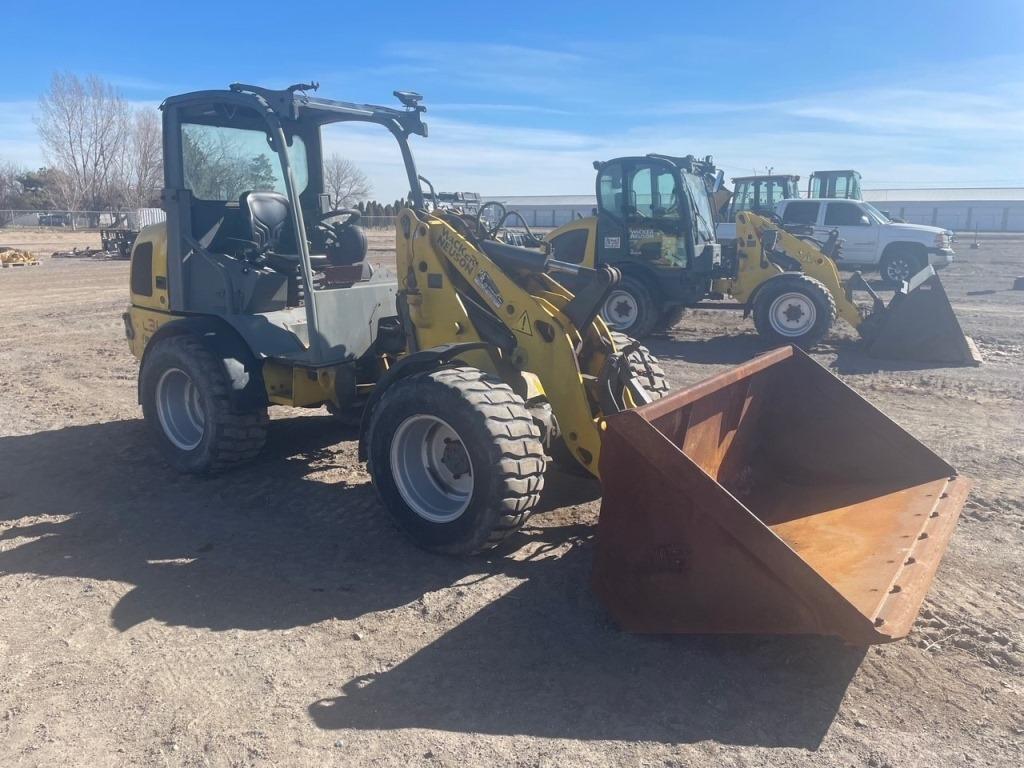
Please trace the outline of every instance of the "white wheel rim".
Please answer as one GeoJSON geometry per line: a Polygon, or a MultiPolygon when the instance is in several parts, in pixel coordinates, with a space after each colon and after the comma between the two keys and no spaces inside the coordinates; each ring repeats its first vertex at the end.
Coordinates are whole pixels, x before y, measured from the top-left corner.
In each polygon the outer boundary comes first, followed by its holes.
{"type": "Polygon", "coordinates": [[[156,385],[156,406],[158,418],[164,434],[171,443],[180,450],[187,451],[195,449],[201,443],[205,430],[205,415],[199,390],[186,372],[177,368],[170,368],[163,372],[156,385]]]}
{"type": "Polygon", "coordinates": [[[620,289],[612,291],[606,300],[601,312],[602,318],[611,328],[622,331],[630,329],[637,321],[639,314],[639,305],[635,297],[627,291],[620,289]]]}
{"type": "Polygon", "coordinates": [[[903,257],[895,257],[890,262],[888,268],[888,276],[891,281],[909,280],[913,272],[913,268],[909,260],[903,257]]]}
{"type": "Polygon", "coordinates": [[[432,523],[449,523],[460,517],[469,505],[474,485],[472,466],[469,456],[457,432],[446,421],[434,416],[423,414],[407,417],[397,429],[391,443],[390,457],[392,476],[399,492],[406,504],[419,516],[432,523]]]}
{"type": "Polygon", "coordinates": [[[813,301],[803,293],[795,292],[788,292],[777,297],[772,303],[769,309],[769,321],[773,330],[780,335],[789,338],[794,338],[802,336],[809,332],[815,325],[817,312],[813,301]]]}

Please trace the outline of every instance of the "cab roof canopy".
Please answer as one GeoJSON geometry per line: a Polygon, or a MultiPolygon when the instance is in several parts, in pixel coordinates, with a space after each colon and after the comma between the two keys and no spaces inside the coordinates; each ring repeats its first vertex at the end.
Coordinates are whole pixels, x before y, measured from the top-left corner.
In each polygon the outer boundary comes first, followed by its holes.
{"type": "Polygon", "coordinates": [[[401,91],[393,92],[405,109],[373,105],[351,103],[310,96],[308,92],[318,87],[317,83],[292,85],[282,90],[267,89],[257,86],[233,83],[228,90],[211,90],[191,92],[169,97],[160,105],[162,110],[174,108],[195,122],[222,122],[225,118],[235,119],[234,109],[247,108],[260,113],[273,113],[279,120],[318,125],[347,121],[379,123],[406,136],[413,134],[427,137],[427,126],[420,116],[427,109],[419,103],[421,96],[415,92],[401,91]]]}
{"type": "Polygon", "coordinates": [[[736,177],[732,177],[732,182],[735,183],[749,181],[784,180],[799,181],[800,177],[799,175],[786,174],[773,174],[769,175],[757,175],[736,177]]]}

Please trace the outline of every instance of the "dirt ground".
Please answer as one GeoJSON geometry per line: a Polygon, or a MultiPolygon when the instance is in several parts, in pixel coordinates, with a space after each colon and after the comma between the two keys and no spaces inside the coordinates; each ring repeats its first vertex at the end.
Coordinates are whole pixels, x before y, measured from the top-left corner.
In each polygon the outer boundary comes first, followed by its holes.
{"type": "MultiPolygon", "coordinates": [[[[1024,440],[1024,292],[1010,292],[1013,277],[1024,274],[1024,240],[1001,239],[959,248],[961,259],[942,276],[962,323],[987,358],[984,367],[962,369],[881,365],[860,355],[850,332],[814,356],[977,482],[911,638],[866,652],[820,638],[630,636],[617,630],[587,587],[598,503],[595,485],[551,472],[541,512],[507,547],[485,558],[436,558],[411,546],[380,511],[352,437],[323,412],[275,411],[266,453],[252,466],[212,480],[180,477],[161,464],[148,445],[135,396],[136,363],[128,353],[120,318],[126,301],[128,269],[124,262],[53,259],[0,272],[0,765],[477,766],[1018,766],[1022,764],[1024,664],[1024,440]]],[[[649,340],[676,385],[692,383],[762,351],[750,325],[734,314],[697,312],[672,333],[649,340]]],[[[83,238],[73,234],[0,232],[0,244],[28,246],[45,254],[83,238]]]]}

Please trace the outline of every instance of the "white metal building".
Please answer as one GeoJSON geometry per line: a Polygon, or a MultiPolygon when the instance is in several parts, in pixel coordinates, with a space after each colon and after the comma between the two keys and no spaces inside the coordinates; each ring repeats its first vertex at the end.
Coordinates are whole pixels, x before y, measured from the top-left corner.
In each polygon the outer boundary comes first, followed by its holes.
{"type": "MultiPolygon", "coordinates": [[[[1024,188],[946,188],[942,189],[886,189],[864,190],[864,198],[878,208],[908,222],[933,225],[960,231],[972,231],[976,228],[983,232],[1024,232],[1024,188]]],[[[590,216],[596,205],[596,198],[592,195],[484,196],[483,200],[495,200],[522,214],[531,228],[550,228],[560,226],[579,216],[590,216]]]]}

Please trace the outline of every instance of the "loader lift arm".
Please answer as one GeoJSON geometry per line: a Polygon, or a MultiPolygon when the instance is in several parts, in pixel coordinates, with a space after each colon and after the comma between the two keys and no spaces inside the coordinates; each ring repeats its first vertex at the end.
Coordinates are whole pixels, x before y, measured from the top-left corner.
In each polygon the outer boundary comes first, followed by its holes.
{"type": "Polygon", "coordinates": [[[400,282],[398,302],[406,307],[416,348],[425,350],[452,342],[488,343],[486,348],[473,349],[459,357],[469,364],[502,377],[526,400],[544,398],[557,416],[558,428],[574,458],[590,473],[597,476],[601,442],[600,423],[603,417],[597,388],[617,349],[610,333],[596,314],[607,292],[615,282],[618,274],[612,269],[586,270],[550,258],[543,251],[529,250],[475,237],[466,219],[450,214],[425,216],[407,208],[400,215],[397,227],[397,264],[400,282]],[[558,269],[587,273],[589,286],[574,296],[547,273],[558,269]],[[497,345],[486,329],[497,321],[513,343],[497,345]],[[488,321],[481,322],[481,311],[487,312],[488,321]]]}

